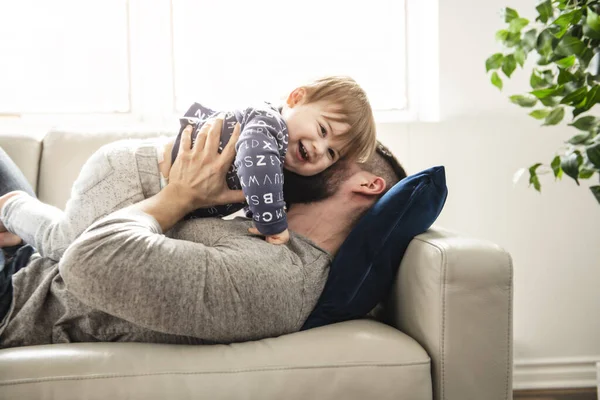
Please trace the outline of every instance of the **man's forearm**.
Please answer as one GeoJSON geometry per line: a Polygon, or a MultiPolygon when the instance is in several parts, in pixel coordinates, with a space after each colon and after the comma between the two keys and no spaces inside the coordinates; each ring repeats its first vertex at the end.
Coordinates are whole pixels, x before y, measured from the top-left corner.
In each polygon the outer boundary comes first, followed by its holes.
{"type": "Polygon", "coordinates": [[[164,189],[155,195],[131,206],[131,209],[142,211],[155,219],[160,226],[163,232],[167,231],[183,218],[185,215],[193,210],[190,206],[190,201],[186,192],[178,186],[174,184],[168,184],[164,189]]]}

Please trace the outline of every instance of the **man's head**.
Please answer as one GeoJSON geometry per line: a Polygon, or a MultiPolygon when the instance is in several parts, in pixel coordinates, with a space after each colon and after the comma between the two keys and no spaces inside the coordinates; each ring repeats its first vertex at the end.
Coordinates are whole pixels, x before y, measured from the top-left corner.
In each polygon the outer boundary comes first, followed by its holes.
{"type": "Polygon", "coordinates": [[[372,110],[365,93],[355,81],[349,77],[333,76],[316,80],[293,90],[289,95],[282,110],[282,114],[287,124],[289,136],[288,149],[286,156],[285,169],[303,176],[313,176],[325,170],[341,159],[363,162],[369,158],[375,148],[376,140],[375,136],[376,132],[372,110]]]}
{"type": "Polygon", "coordinates": [[[289,171],[284,171],[284,194],[289,206],[295,203],[306,203],[315,202],[329,198],[339,191],[343,183],[352,177],[363,179],[365,184],[371,183],[378,177],[384,182],[377,182],[382,188],[372,195],[372,204],[382,196],[398,182],[407,176],[405,171],[399,162],[383,144],[378,141],[375,151],[365,163],[357,163],[346,160],[342,160],[335,165],[314,176],[308,177],[299,175],[289,171]]]}
{"type": "Polygon", "coordinates": [[[305,177],[287,171],[284,180],[284,195],[288,204],[293,203],[288,212],[288,223],[290,229],[311,239],[314,243],[333,254],[335,254],[361,217],[370,209],[373,204],[395,184],[407,175],[399,163],[383,145],[378,144],[376,152],[363,164],[343,160],[317,176],[305,177]]]}

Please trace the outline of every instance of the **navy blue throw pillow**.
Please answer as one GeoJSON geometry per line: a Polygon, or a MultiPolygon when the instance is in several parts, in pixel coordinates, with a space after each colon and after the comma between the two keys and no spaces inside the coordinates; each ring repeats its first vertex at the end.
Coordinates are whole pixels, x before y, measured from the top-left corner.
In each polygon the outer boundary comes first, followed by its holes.
{"type": "Polygon", "coordinates": [[[380,198],[354,228],[342,245],[331,266],[327,282],[316,306],[303,326],[302,330],[313,328],[329,324],[363,317],[382,301],[390,290],[402,258],[409,244],[414,237],[428,230],[440,213],[445,203],[447,192],[444,166],[437,166],[410,176],[399,182],[380,198]]]}

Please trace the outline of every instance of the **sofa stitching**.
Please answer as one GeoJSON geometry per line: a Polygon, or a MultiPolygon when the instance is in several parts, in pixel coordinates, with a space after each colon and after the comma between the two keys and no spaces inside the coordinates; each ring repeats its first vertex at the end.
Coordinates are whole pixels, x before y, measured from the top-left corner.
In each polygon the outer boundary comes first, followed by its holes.
{"type": "Polygon", "coordinates": [[[233,374],[258,372],[281,371],[331,369],[354,368],[366,367],[369,368],[382,368],[429,365],[431,361],[419,361],[404,363],[378,364],[361,364],[339,365],[308,366],[294,367],[275,367],[255,368],[224,371],[177,371],[131,374],[101,374],[79,377],[65,376],[40,378],[20,379],[4,382],[0,382],[0,386],[6,386],[44,382],[90,380],[120,378],[129,378],[155,376],[182,375],[200,375],[233,374]]]}
{"type": "Polygon", "coordinates": [[[509,398],[509,383],[512,351],[510,351],[511,342],[512,314],[513,288],[512,284],[513,278],[513,273],[512,257],[507,253],[508,258],[509,274],[508,290],[509,294],[508,313],[508,317],[507,340],[507,354],[505,386],[505,390],[506,394],[505,399],[508,400],[509,398]]]}
{"type": "Polygon", "coordinates": [[[441,338],[441,344],[440,349],[442,377],[440,381],[440,398],[445,400],[445,339],[446,317],[446,290],[447,258],[445,252],[439,249],[441,253],[442,257],[442,315],[441,338]]]}
{"type": "Polygon", "coordinates": [[[445,399],[444,395],[445,385],[444,387],[445,377],[445,354],[444,350],[445,336],[446,301],[446,282],[447,260],[446,253],[440,245],[432,241],[417,237],[413,239],[426,244],[439,251],[442,258],[442,280],[440,284],[442,286],[441,290],[442,294],[442,301],[441,320],[442,318],[441,330],[439,346],[440,346],[441,368],[441,378],[439,381],[439,390],[440,394],[439,398],[445,399]]]}

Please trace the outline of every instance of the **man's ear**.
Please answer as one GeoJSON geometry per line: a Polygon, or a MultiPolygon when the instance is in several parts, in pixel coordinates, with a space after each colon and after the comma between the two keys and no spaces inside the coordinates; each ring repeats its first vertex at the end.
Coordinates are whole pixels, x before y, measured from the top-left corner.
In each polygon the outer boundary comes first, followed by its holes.
{"type": "Polygon", "coordinates": [[[286,104],[291,108],[303,102],[304,98],[306,95],[306,89],[302,87],[301,87],[294,89],[288,96],[287,101],[286,99],[286,104]]]}
{"type": "Polygon", "coordinates": [[[381,177],[375,175],[366,171],[360,171],[355,177],[357,180],[356,184],[353,189],[354,192],[366,195],[378,195],[382,193],[386,188],[386,184],[385,180],[381,177]]]}

